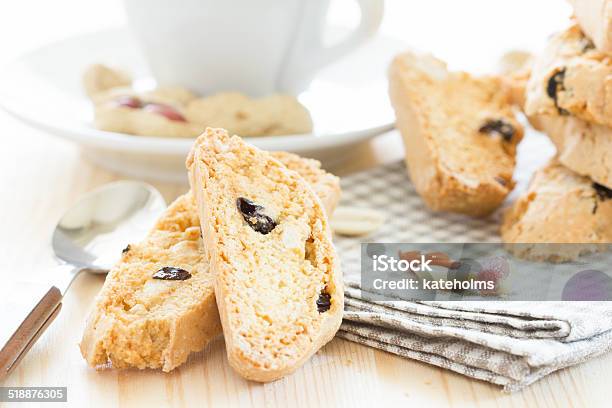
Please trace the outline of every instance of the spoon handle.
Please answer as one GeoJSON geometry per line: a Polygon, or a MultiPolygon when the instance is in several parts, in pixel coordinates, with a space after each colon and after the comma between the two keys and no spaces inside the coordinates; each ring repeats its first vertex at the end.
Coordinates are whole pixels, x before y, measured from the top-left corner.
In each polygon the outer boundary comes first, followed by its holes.
{"type": "Polygon", "coordinates": [[[0,381],[7,377],[18,364],[36,341],[58,314],[61,307],[62,296],[61,291],[53,285],[46,293],[23,321],[4,346],[0,351],[0,381]]]}

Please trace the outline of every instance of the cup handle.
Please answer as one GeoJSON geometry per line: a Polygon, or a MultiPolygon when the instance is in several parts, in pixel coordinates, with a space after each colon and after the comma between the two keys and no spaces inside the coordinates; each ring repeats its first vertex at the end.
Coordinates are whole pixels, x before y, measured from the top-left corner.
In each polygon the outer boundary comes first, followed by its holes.
{"type": "Polygon", "coordinates": [[[279,88],[286,92],[297,94],[305,88],[316,70],[336,60],[356,48],[376,33],[382,21],[384,10],[384,0],[356,0],[361,10],[361,19],[357,28],[338,44],[328,47],[323,46],[320,33],[313,33],[310,22],[318,17],[325,17],[318,15],[322,12],[316,6],[318,2],[303,1],[304,9],[301,14],[303,18],[297,29],[297,33],[295,42],[284,69],[279,78],[279,88]]]}
{"type": "Polygon", "coordinates": [[[375,35],[382,21],[384,10],[384,0],[356,0],[361,10],[361,19],[359,24],[351,34],[340,43],[327,48],[322,48],[318,58],[318,66],[321,67],[328,64],[352,51],[370,38],[375,35]]]}

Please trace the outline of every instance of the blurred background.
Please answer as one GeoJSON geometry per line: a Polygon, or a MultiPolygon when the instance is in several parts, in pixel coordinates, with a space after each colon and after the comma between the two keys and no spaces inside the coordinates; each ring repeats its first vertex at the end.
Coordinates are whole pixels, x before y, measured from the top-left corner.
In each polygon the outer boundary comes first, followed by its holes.
{"type": "MultiPolygon", "coordinates": [[[[381,30],[382,34],[401,39],[411,46],[432,52],[437,56],[448,61],[452,67],[483,70],[493,66],[497,57],[510,48],[523,48],[536,50],[541,47],[549,34],[567,24],[567,18],[572,12],[565,0],[426,0],[387,0],[385,16],[381,30]]],[[[7,0],[0,3],[0,64],[11,60],[23,53],[44,44],[82,33],[125,25],[125,18],[121,0],[53,0],[7,0]]],[[[357,22],[359,10],[353,0],[332,0],[329,18],[332,25],[351,26],[357,22]]]]}
{"type": "MultiPolygon", "coordinates": [[[[565,0],[430,0],[426,1],[408,0],[386,0],[384,20],[378,35],[391,39],[388,43],[401,50],[404,46],[430,52],[448,62],[451,69],[461,69],[482,73],[495,70],[498,59],[505,52],[512,49],[524,49],[537,52],[544,44],[549,35],[567,25],[572,10],[565,0]]],[[[63,0],[46,1],[42,0],[0,1],[0,66],[7,64],[23,54],[52,42],[91,32],[125,26],[126,20],[122,0],[93,1],[63,0]]],[[[35,148],[39,137],[51,144],[44,147],[45,153],[66,158],[78,156],[79,152],[75,145],[46,134],[20,123],[0,110],[0,128],[3,137],[14,137],[8,149],[0,149],[0,158],[14,171],[24,172],[17,165],[15,152],[35,148]]],[[[354,0],[331,0],[329,19],[330,25],[350,28],[359,22],[359,8],[354,0]]],[[[393,133],[370,142],[370,149],[387,160],[397,160],[403,155],[398,133],[393,133]],[[385,143],[384,139],[392,139],[392,144],[385,143]]],[[[386,66],[387,62],[377,61],[376,55],[372,55],[372,66],[386,66]]],[[[340,81],[351,73],[339,72],[334,76],[340,81]]],[[[355,73],[368,70],[368,66],[354,66],[355,73]]],[[[52,164],[69,166],[75,162],[66,161],[52,164]]],[[[342,173],[353,171],[349,165],[342,173]]],[[[37,95],[27,95],[33,99],[37,95]]]]}

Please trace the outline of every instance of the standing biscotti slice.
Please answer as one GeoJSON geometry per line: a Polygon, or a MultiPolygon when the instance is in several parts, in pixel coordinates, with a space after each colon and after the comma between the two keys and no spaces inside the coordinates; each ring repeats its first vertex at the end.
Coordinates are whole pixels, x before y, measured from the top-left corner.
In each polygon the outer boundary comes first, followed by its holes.
{"type": "Polygon", "coordinates": [[[612,54],[612,0],[569,0],[574,9],[574,15],[583,31],[592,39],[597,49],[608,54],[612,54]]]}
{"type": "Polygon", "coordinates": [[[431,56],[406,53],[396,57],[390,68],[390,97],[396,113],[397,125],[403,136],[407,166],[416,189],[429,207],[435,210],[452,211],[477,216],[487,215],[499,206],[514,186],[512,175],[514,170],[516,146],[523,136],[523,129],[516,120],[511,105],[511,91],[496,77],[475,78],[464,72],[448,72],[444,63],[431,56]]]}
{"type": "Polygon", "coordinates": [[[527,190],[505,213],[501,231],[502,238],[505,243],[528,245],[512,247],[517,256],[539,260],[565,261],[574,259],[582,253],[598,249],[588,244],[601,244],[612,243],[612,190],[595,183],[588,178],[579,175],[566,168],[554,159],[546,166],[535,173],[527,190]],[[570,247],[566,245],[562,251],[555,251],[555,246],[533,245],[538,244],[585,244],[570,247]],[[552,254],[546,252],[553,248],[552,254]]]}
{"type": "Polygon", "coordinates": [[[566,30],[553,36],[550,40],[545,50],[535,59],[530,79],[527,84],[525,111],[527,115],[571,115],[586,121],[607,126],[612,126],[612,59],[607,55],[595,49],[592,43],[582,32],[578,26],[574,25],[566,30]]]}
{"type": "Polygon", "coordinates": [[[321,169],[321,163],[317,160],[301,157],[292,153],[282,151],[270,152],[273,158],[279,161],[290,170],[296,171],[302,178],[309,183],[313,190],[320,199],[328,215],[331,216],[339,202],[341,194],[340,181],[338,177],[321,169]]]}
{"type": "Polygon", "coordinates": [[[260,381],[271,381],[294,371],[323,345],[333,338],[341,322],[343,306],[342,278],[326,215],[320,200],[305,181],[295,172],[289,170],[269,154],[246,144],[238,136],[231,137],[222,129],[209,129],[197,140],[187,161],[193,191],[197,199],[204,236],[204,245],[215,279],[215,292],[223,329],[229,361],[232,367],[245,378],[260,381]]]}

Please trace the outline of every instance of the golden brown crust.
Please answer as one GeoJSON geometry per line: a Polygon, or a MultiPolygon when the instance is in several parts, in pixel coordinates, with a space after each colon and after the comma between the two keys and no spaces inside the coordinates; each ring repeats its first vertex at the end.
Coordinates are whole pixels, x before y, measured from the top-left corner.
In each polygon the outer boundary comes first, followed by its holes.
{"type": "Polygon", "coordinates": [[[526,114],[530,116],[549,115],[572,115],[585,121],[607,126],[612,126],[612,61],[609,56],[595,49],[589,39],[585,37],[579,27],[575,25],[562,32],[557,34],[550,39],[547,48],[535,59],[530,79],[527,84],[525,110],[526,114]]]}
{"type": "MultiPolygon", "coordinates": [[[[552,254],[553,260],[562,261],[572,259],[589,250],[588,244],[612,243],[612,200],[602,198],[594,187],[592,181],[569,170],[554,159],[546,166],[535,173],[528,189],[505,213],[501,231],[503,241],[512,244],[523,243],[530,244],[534,243],[563,244],[572,243],[588,245],[584,247],[575,246],[576,253],[565,252],[552,254]]],[[[525,246],[522,255],[529,258],[538,258],[536,251],[539,246],[525,246]]],[[[544,254],[540,259],[548,259],[544,254]]],[[[540,246],[539,249],[551,249],[540,246]]]]}
{"type": "Polygon", "coordinates": [[[512,175],[514,169],[516,145],[522,139],[523,129],[516,120],[511,105],[511,93],[498,77],[475,78],[463,72],[448,72],[444,63],[430,56],[405,53],[395,58],[390,69],[390,97],[396,113],[398,127],[402,134],[406,151],[406,163],[416,189],[430,208],[437,210],[458,212],[476,216],[488,215],[498,207],[514,186],[512,175]],[[512,127],[513,134],[507,141],[496,132],[480,131],[487,122],[501,120],[512,127]]]}

